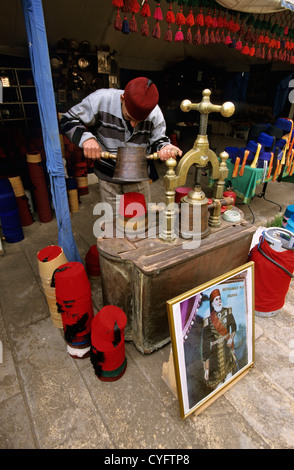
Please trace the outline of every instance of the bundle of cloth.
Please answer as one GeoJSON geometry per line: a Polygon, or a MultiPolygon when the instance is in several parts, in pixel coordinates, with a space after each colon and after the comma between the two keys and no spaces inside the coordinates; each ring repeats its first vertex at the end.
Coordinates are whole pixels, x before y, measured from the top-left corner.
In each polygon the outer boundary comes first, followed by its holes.
{"type": "Polygon", "coordinates": [[[290,167],[293,160],[293,151],[294,136],[293,121],[286,118],[278,118],[274,124],[266,123],[252,125],[249,131],[246,146],[241,148],[237,147],[226,147],[225,149],[229,156],[230,161],[238,167],[241,165],[239,172],[240,177],[244,170],[245,164],[254,168],[263,168],[267,170],[267,178],[274,175],[278,169],[281,175],[281,166],[286,165],[290,167]]]}

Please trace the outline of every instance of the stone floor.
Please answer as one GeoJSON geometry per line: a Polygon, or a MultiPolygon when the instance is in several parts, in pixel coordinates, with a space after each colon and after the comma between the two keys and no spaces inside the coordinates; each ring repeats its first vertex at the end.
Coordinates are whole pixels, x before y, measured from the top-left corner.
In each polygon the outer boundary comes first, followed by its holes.
{"type": "MultiPolygon", "coordinates": [[[[255,317],[255,362],[252,370],[197,416],[193,414],[183,421],[180,416],[178,399],[164,379],[162,373],[163,364],[167,363],[171,348],[170,344],[148,355],[142,355],[131,342],[126,344],[127,369],[122,378],[115,382],[108,383],[99,381],[95,375],[89,359],[75,360],[67,353],[62,331],[53,326],[38,273],[37,251],[51,244],[57,244],[58,238],[56,220],[43,224],[36,219],[32,225],[24,228],[25,239],[18,243],[10,244],[2,240],[4,254],[0,258],[0,337],[2,349],[0,368],[0,412],[1,420],[0,449],[103,449],[108,451],[122,449],[192,450],[199,449],[294,449],[294,286],[292,281],[282,310],[273,318],[255,317]]],[[[93,207],[98,201],[97,184],[89,185],[89,194],[80,197],[79,212],[72,215],[72,229],[82,261],[90,246],[95,244],[93,207]]],[[[255,196],[252,202],[256,227],[262,225],[277,215],[279,207],[255,196]]],[[[268,196],[281,204],[284,210],[294,199],[293,183],[269,183],[268,196]]],[[[103,306],[101,280],[91,280],[93,305],[95,313],[103,306]]],[[[151,185],[152,194],[156,203],[164,192],[161,179],[151,185]]],[[[251,214],[246,206],[240,206],[247,220],[251,221],[251,214]]],[[[158,172],[163,172],[161,165],[158,172]]]]}

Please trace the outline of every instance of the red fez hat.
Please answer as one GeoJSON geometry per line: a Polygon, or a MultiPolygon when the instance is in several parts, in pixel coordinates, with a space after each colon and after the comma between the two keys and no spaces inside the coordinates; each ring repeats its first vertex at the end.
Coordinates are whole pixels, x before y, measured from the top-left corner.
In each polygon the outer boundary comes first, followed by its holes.
{"type": "Polygon", "coordinates": [[[58,267],[53,274],[51,286],[56,288],[56,298],[61,298],[64,300],[70,300],[80,298],[84,296],[88,296],[91,291],[91,286],[84,267],[82,263],[78,262],[68,262],[58,267]]]}
{"type": "Polygon", "coordinates": [[[97,247],[97,245],[96,244],[91,246],[87,253],[85,257],[85,261],[86,271],[88,275],[88,276],[93,277],[91,276],[96,277],[100,275],[100,271],[99,254],[97,247]]]}
{"type": "Polygon", "coordinates": [[[107,305],[98,312],[92,321],[91,338],[91,361],[98,378],[103,381],[113,381],[119,379],[124,373],[126,369],[127,363],[125,352],[124,329],[127,322],[127,318],[124,312],[119,308],[112,305],[107,305]]]}
{"type": "Polygon", "coordinates": [[[134,192],[130,192],[122,195],[120,199],[119,214],[123,217],[131,218],[136,217],[144,216],[145,218],[146,212],[146,203],[144,195],[140,193],[134,192]]]}
{"type": "Polygon", "coordinates": [[[218,296],[220,296],[220,292],[219,289],[214,289],[210,294],[210,303],[212,303],[214,299],[218,296]]]}
{"type": "Polygon", "coordinates": [[[126,86],[124,92],[124,99],[127,110],[131,117],[135,120],[140,121],[144,121],[155,107],[158,103],[159,97],[159,93],[157,88],[155,84],[149,79],[145,77],[139,77],[130,81],[126,86]]]}

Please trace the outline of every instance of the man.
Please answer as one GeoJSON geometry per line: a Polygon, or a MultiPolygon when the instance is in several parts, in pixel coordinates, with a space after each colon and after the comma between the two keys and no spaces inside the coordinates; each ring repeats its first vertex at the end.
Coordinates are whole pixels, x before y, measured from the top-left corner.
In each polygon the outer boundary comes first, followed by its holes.
{"type": "Polygon", "coordinates": [[[84,99],[81,103],[74,106],[61,117],[60,126],[62,131],[73,143],[82,148],[85,157],[95,160],[94,172],[99,179],[101,201],[111,204],[115,217],[116,215],[116,196],[129,192],[140,192],[145,196],[146,204],[150,202],[150,189],[148,181],[134,183],[118,184],[112,181],[114,171],[115,161],[108,159],[103,159],[101,153],[105,151],[116,154],[118,147],[145,147],[147,153],[159,152],[159,158],[164,161],[171,157],[182,156],[181,150],[170,143],[169,138],[165,135],[166,127],[163,115],[158,105],[159,95],[156,85],[146,77],[139,77],[132,80],[126,85],[125,90],[109,89],[99,89],[84,99]]]}
{"type": "Polygon", "coordinates": [[[236,323],[230,307],[225,308],[223,306],[219,289],[214,289],[210,295],[210,316],[204,319],[203,338],[203,354],[204,376],[205,382],[208,387],[213,389],[228,380],[232,374],[237,370],[236,357],[234,349],[234,339],[236,332],[236,323]]]}

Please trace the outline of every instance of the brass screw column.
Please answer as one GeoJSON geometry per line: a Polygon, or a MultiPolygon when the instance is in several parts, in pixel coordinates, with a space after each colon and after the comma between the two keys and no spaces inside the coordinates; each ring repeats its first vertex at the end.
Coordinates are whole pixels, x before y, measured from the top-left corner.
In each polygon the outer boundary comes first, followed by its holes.
{"type": "Polygon", "coordinates": [[[165,194],[165,204],[166,206],[163,212],[163,218],[161,230],[159,238],[165,241],[173,241],[177,236],[175,232],[175,189],[178,184],[178,178],[174,170],[178,162],[173,158],[169,158],[166,162],[168,169],[163,181],[164,185],[166,189],[165,194]]]}
{"type": "Polygon", "coordinates": [[[226,161],[229,157],[228,153],[224,151],[224,152],[220,153],[220,158],[221,162],[219,168],[219,178],[216,183],[214,195],[213,200],[218,203],[211,214],[209,218],[208,223],[210,227],[219,227],[221,223],[220,214],[221,216],[221,204],[220,202],[223,197],[223,195],[225,180],[228,175],[228,169],[226,163],[226,161]]]}

